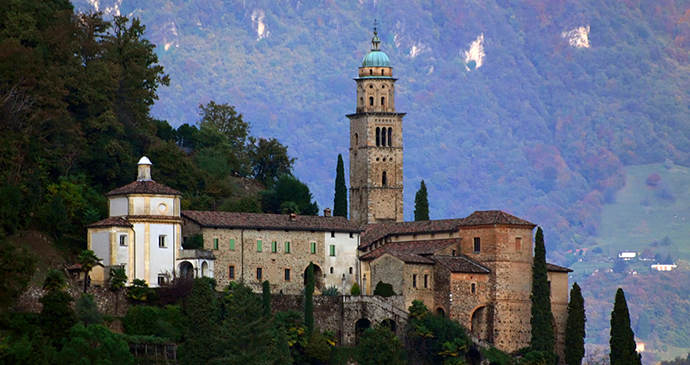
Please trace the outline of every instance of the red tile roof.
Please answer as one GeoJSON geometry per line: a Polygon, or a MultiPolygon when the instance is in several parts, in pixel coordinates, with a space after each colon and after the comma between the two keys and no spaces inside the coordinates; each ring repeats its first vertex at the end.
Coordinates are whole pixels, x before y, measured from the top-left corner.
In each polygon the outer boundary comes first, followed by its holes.
{"type": "Polygon", "coordinates": [[[547,271],[558,272],[567,272],[565,273],[573,272],[573,270],[564,267],[549,263],[547,263],[547,271]]]}
{"type": "Polygon", "coordinates": [[[134,226],[128,221],[122,217],[109,217],[94,223],[87,225],[87,228],[110,227],[126,227],[130,228],[134,226]]]}
{"type": "Polygon", "coordinates": [[[467,217],[454,219],[405,222],[383,223],[367,225],[366,229],[362,236],[360,246],[365,247],[378,240],[387,236],[399,234],[430,233],[449,232],[456,231],[461,227],[485,225],[514,225],[536,227],[533,223],[504,212],[499,210],[490,210],[488,211],[476,211],[467,217]]]}
{"type": "Polygon", "coordinates": [[[434,260],[447,268],[453,273],[468,273],[487,274],[491,272],[490,269],[478,263],[473,261],[465,256],[433,256],[434,260]]]}
{"type": "Polygon", "coordinates": [[[373,260],[387,253],[402,260],[407,263],[419,263],[434,264],[434,260],[428,258],[434,253],[452,244],[458,244],[462,241],[459,239],[443,239],[439,240],[417,241],[396,242],[388,243],[381,247],[360,257],[361,260],[373,260]]]}
{"type": "Polygon", "coordinates": [[[187,218],[203,227],[214,228],[234,228],[267,229],[307,230],[322,231],[353,232],[362,232],[361,228],[343,217],[333,217],[311,216],[296,215],[294,221],[289,214],[279,214],[244,213],[209,211],[181,211],[182,218],[187,218]]]}
{"type": "Polygon", "coordinates": [[[136,194],[146,194],[169,195],[182,195],[182,193],[165,185],[152,180],[145,181],[135,181],[129,184],[111,191],[106,194],[106,196],[112,196],[136,194]]]}

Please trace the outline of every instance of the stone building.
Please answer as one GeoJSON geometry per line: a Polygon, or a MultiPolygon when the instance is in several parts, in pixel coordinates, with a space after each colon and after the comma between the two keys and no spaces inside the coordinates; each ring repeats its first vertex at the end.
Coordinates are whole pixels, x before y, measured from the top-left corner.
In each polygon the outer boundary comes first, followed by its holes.
{"type": "Polygon", "coordinates": [[[221,289],[231,282],[243,280],[257,291],[261,291],[261,284],[265,279],[271,283],[273,292],[287,294],[301,294],[304,288],[304,273],[310,262],[314,263],[317,293],[331,285],[343,292],[348,293],[359,277],[358,250],[361,228],[342,217],[332,217],[327,209],[325,216],[304,216],[293,214],[266,214],[199,211],[182,211],[183,231],[186,238],[199,234],[203,236],[203,248],[212,251],[216,258],[215,277],[221,289]]]}
{"type": "Polygon", "coordinates": [[[141,279],[147,282],[150,286],[155,287],[167,280],[176,269],[185,274],[195,272],[200,275],[213,277],[213,256],[209,253],[196,250],[182,250],[181,243],[180,192],[155,181],[151,177],[151,161],[146,157],[142,157],[138,164],[138,175],[136,181],[107,193],[109,209],[109,217],[87,226],[87,247],[96,253],[105,269],[102,280],[106,282],[110,268],[124,267],[130,284],[133,279],[141,279]]]}

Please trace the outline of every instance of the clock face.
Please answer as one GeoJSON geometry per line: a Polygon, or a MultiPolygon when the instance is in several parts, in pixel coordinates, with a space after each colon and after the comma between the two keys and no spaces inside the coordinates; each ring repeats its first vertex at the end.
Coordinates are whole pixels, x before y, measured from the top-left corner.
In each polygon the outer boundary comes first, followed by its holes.
{"type": "Polygon", "coordinates": [[[158,206],[158,211],[161,213],[165,213],[167,210],[167,205],[163,203],[160,203],[158,206]]]}

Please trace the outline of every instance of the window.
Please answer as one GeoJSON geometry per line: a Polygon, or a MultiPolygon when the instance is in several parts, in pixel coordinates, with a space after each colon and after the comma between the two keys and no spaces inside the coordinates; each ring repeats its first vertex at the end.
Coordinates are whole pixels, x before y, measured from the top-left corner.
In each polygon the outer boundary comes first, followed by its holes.
{"type": "Polygon", "coordinates": [[[166,279],[164,275],[158,275],[157,282],[159,286],[164,285],[165,285],[166,281],[166,279]]]}
{"type": "Polygon", "coordinates": [[[311,242],[310,252],[313,254],[317,253],[316,252],[316,244],[315,242],[311,242]]]}
{"type": "Polygon", "coordinates": [[[286,241],[285,244],[285,253],[290,253],[290,242],[286,241]]]}
{"type": "Polygon", "coordinates": [[[474,244],[474,253],[480,253],[481,249],[481,244],[480,239],[479,237],[475,237],[473,240],[474,244]]]}
{"type": "Polygon", "coordinates": [[[332,267],[330,267],[330,273],[333,274],[334,272],[334,268],[332,267]]]}
{"type": "Polygon", "coordinates": [[[474,294],[476,293],[476,285],[477,284],[473,283],[471,285],[471,293],[474,294]]]}
{"type": "Polygon", "coordinates": [[[368,70],[370,71],[370,75],[373,75],[373,70],[372,69],[368,70]]]}
{"type": "Polygon", "coordinates": [[[360,104],[359,102],[360,106],[361,108],[364,104],[364,102],[363,98],[360,97],[360,104]]]}
{"type": "Polygon", "coordinates": [[[262,267],[261,269],[260,267],[256,269],[256,279],[258,280],[262,280],[262,267]]]}
{"type": "Polygon", "coordinates": [[[159,248],[165,248],[166,246],[166,236],[164,235],[159,235],[159,248]]]}
{"type": "Polygon", "coordinates": [[[127,246],[128,242],[128,238],[127,235],[120,235],[119,238],[120,246],[127,246]]]}
{"type": "Polygon", "coordinates": [[[257,252],[262,252],[262,242],[261,240],[257,240],[257,252]]]}
{"type": "Polygon", "coordinates": [[[424,288],[428,288],[428,275],[424,275],[424,288]]]}
{"type": "Polygon", "coordinates": [[[417,275],[415,274],[413,274],[413,279],[412,284],[415,289],[417,286],[417,275]]]}
{"type": "Polygon", "coordinates": [[[235,266],[232,265],[228,267],[228,277],[230,280],[234,280],[235,278],[235,266]]]}
{"type": "Polygon", "coordinates": [[[331,237],[334,238],[335,236],[335,232],[333,231],[331,231],[331,237]]]}
{"type": "Polygon", "coordinates": [[[353,268],[351,267],[349,267],[349,274],[353,274],[353,268]]]}
{"type": "Polygon", "coordinates": [[[373,97],[369,97],[369,105],[372,106],[374,105],[374,99],[373,97]]]}
{"type": "Polygon", "coordinates": [[[349,233],[349,238],[354,238],[354,236],[352,232],[349,233]]]}
{"type": "Polygon", "coordinates": [[[285,281],[290,281],[290,269],[288,268],[286,268],[284,272],[284,275],[285,281]]]}
{"type": "Polygon", "coordinates": [[[235,239],[229,239],[229,249],[231,250],[235,250],[235,239]]]}
{"type": "Polygon", "coordinates": [[[219,248],[219,240],[218,238],[214,238],[213,241],[213,248],[214,250],[218,250],[219,248]]]}
{"type": "Polygon", "coordinates": [[[380,146],[380,137],[381,131],[379,127],[377,127],[376,130],[376,146],[380,146]]]}
{"type": "Polygon", "coordinates": [[[382,186],[387,186],[387,172],[385,171],[383,171],[382,176],[382,186]]]}
{"type": "Polygon", "coordinates": [[[276,253],[277,251],[277,242],[275,241],[274,240],[271,244],[271,252],[276,253]]]}
{"type": "Polygon", "coordinates": [[[452,256],[456,256],[456,250],[452,250],[452,256]]]}
{"type": "Polygon", "coordinates": [[[381,72],[381,76],[384,76],[384,71],[382,68],[381,72]]]}
{"type": "Polygon", "coordinates": [[[515,251],[517,252],[521,252],[522,250],[522,238],[518,237],[516,238],[515,239],[515,251]]]}
{"type": "Polygon", "coordinates": [[[392,127],[389,127],[388,130],[388,142],[387,144],[389,147],[392,146],[392,127]]]}
{"type": "Polygon", "coordinates": [[[336,255],[335,250],[335,245],[330,245],[330,256],[334,256],[336,255]]]}

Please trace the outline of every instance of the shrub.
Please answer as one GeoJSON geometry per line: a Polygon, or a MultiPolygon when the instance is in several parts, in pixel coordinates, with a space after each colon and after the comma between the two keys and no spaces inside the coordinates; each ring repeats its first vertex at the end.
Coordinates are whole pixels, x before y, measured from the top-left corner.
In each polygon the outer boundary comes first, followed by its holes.
{"type": "Polygon", "coordinates": [[[340,295],[339,289],[335,286],[331,285],[332,286],[328,286],[324,291],[323,289],[322,295],[327,296],[336,296],[340,295]]]}
{"type": "Polygon", "coordinates": [[[379,281],[376,286],[373,294],[385,297],[395,296],[396,294],[393,290],[392,284],[384,283],[381,281],[379,281]]]}
{"type": "Polygon", "coordinates": [[[352,295],[360,295],[361,293],[361,291],[359,285],[355,282],[352,287],[350,293],[352,295]]]}

